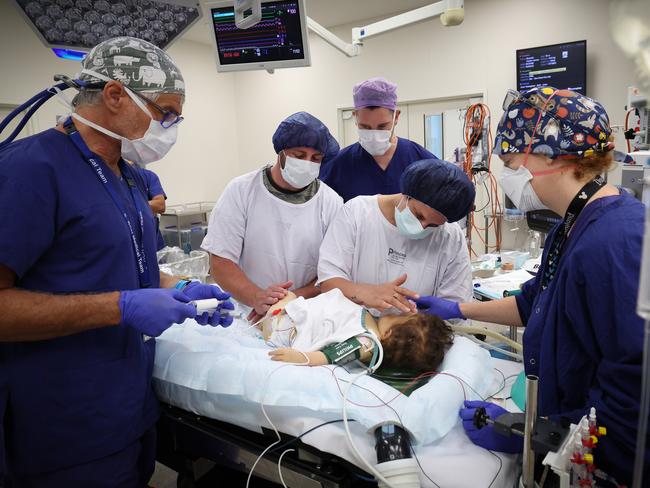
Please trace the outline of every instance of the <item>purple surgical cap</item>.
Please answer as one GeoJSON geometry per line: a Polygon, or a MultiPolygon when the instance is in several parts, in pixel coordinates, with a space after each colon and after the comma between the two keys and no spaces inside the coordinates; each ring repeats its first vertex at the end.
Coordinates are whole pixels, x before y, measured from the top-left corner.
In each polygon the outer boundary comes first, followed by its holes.
{"type": "Polygon", "coordinates": [[[377,77],[366,80],[355,85],[353,89],[353,97],[355,110],[368,107],[382,107],[394,111],[397,107],[397,85],[381,77],[377,77]]]}

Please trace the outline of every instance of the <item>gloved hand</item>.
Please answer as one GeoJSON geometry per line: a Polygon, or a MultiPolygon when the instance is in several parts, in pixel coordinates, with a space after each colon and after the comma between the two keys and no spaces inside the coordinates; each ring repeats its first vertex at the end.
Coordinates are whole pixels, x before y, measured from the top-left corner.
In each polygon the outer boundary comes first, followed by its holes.
{"type": "Polygon", "coordinates": [[[215,298],[222,301],[212,315],[208,315],[208,311],[196,316],[195,319],[200,325],[207,325],[227,327],[233,323],[233,317],[226,312],[234,309],[234,304],[230,301],[231,295],[222,291],[217,285],[207,285],[196,281],[192,281],[183,288],[182,292],[192,300],[197,300],[215,298]]]}
{"type": "Polygon", "coordinates": [[[196,314],[196,307],[188,303],[190,300],[181,290],[153,288],[121,291],[118,303],[121,314],[120,326],[129,326],[151,337],[157,337],[174,323],[180,323],[189,318],[193,318],[196,314]]]}
{"type": "Polygon", "coordinates": [[[500,415],[507,413],[505,409],[493,403],[481,401],[464,401],[465,408],[460,409],[459,414],[463,422],[463,426],[469,439],[475,444],[488,450],[509,453],[520,453],[523,449],[523,438],[517,435],[513,434],[509,437],[504,436],[495,432],[492,425],[487,425],[479,429],[474,424],[473,420],[477,409],[481,407],[485,407],[487,415],[495,421],[500,415]]]}
{"type": "Polygon", "coordinates": [[[432,315],[439,316],[441,319],[446,320],[457,318],[466,319],[460,310],[459,303],[449,300],[432,296],[422,296],[415,302],[418,309],[423,312],[432,315]]]}

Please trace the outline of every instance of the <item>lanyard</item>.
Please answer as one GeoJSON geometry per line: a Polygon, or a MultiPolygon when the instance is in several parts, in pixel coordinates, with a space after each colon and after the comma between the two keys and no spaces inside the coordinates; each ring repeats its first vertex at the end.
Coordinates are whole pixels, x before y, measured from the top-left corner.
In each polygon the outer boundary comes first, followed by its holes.
{"type": "Polygon", "coordinates": [[[556,233],[549,249],[541,285],[544,291],[550,282],[554,277],[557,271],[564,244],[571,229],[582,211],[591,197],[605,185],[604,178],[600,175],[595,178],[583,186],[573,199],[568,208],[563,221],[556,233]]]}
{"type": "Polygon", "coordinates": [[[120,164],[120,168],[128,185],[138,215],[140,230],[140,240],[137,239],[133,224],[130,218],[121,198],[117,195],[116,191],[111,182],[104,173],[110,171],[102,160],[96,157],[88,147],[75,127],[71,118],[68,118],[64,125],[67,133],[70,138],[87,162],[94,171],[123,217],[129,230],[133,247],[135,253],[137,269],[139,277],[140,287],[145,288],[151,286],[150,275],[144,247],[144,216],[142,200],[139,196],[137,187],[134,180],[130,175],[130,170],[124,164],[120,164]]]}

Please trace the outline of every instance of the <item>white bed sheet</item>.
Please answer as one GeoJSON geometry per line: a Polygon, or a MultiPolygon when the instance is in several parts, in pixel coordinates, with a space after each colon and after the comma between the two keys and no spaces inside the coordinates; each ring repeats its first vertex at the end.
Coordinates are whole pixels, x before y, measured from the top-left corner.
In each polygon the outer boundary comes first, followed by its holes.
{"type": "MultiPolygon", "coordinates": [[[[162,401],[207,417],[231,423],[260,433],[262,427],[272,428],[263,417],[259,401],[263,400],[268,405],[269,395],[275,395],[273,402],[281,406],[266,406],[266,411],[276,428],[284,433],[296,436],[325,421],[342,418],[340,408],[334,410],[313,405],[288,408],[284,405],[292,403],[293,398],[283,398],[276,387],[271,393],[260,387],[259,377],[251,383],[231,368],[243,361],[266,360],[268,349],[255,337],[242,337],[253,333],[239,321],[233,329],[207,328],[188,320],[183,326],[176,326],[158,338],[154,375],[154,386],[159,397],[162,401]],[[217,381],[221,385],[232,382],[225,390],[238,391],[237,395],[215,395],[209,383],[217,381]],[[228,343],[230,360],[215,355],[215,345],[224,341],[228,343]],[[196,372],[214,368],[216,360],[223,366],[222,374],[210,378],[196,372]],[[190,344],[185,342],[190,332],[206,336],[206,343],[198,345],[195,337],[190,344]],[[240,394],[258,401],[245,401],[240,394]]],[[[488,487],[495,477],[492,488],[508,488],[514,485],[517,460],[516,456],[496,455],[474,445],[468,440],[459,422],[441,439],[419,445],[415,449],[424,470],[440,488],[488,487]]],[[[350,405],[350,418],[359,418],[360,422],[351,422],[350,427],[357,447],[371,463],[375,463],[374,439],[368,427],[383,420],[396,419],[395,413],[388,407],[359,408],[350,405]]],[[[349,449],[342,424],[338,423],[322,427],[304,437],[303,441],[323,451],[337,455],[364,469],[349,449]]],[[[287,375],[282,373],[299,367],[306,375],[302,388],[317,388],[320,381],[334,382],[330,368],[309,368],[270,362],[274,387],[284,376],[295,378],[295,374],[287,375]]],[[[395,397],[397,391],[374,379],[364,377],[357,383],[370,389],[386,401],[395,397]]],[[[521,371],[521,365],[507,361],[493,359],[491,363],[507,377],[521,371]]],[[[373,395],[354,388],[351,396],[352,400],[365,405],[382,405],[373,395]]],[[[407,398],[400,395],[390,405],[399,412],[403,412],[407,398]]],[[[421,474],[422,487],[435,487],[433,483],[421,474]]],[[[336,375],[344,378],[348,375],[339,368],[336,375]]],[[[345,388],[345,382],[340,382],[341,389],[345,388]]]]}

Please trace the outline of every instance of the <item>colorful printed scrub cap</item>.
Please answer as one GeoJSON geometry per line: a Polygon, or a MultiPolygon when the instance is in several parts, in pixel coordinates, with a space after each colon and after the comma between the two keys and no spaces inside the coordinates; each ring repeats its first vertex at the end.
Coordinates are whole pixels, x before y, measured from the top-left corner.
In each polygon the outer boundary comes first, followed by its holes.
{"type": "Polygon", "coordinates": [[[586,157],[598,152],[605,152],[613,149],[614,144],[608,140],[612,132],[606,111],[600,103],[590,98],[570,90],[557,90],[551,87],[530,89],[523,94],[509,89],[503,104],[504,113],[498,125],[494,146],[494,154],[526,153],[529,145],[531,153],[544,155],[550,158],[571,155],[571,156],[586,157]]]}
{"type": "Polygon", "coordinates": [[[176,93],[185,96],[185,85],[180,70],[168,54],[156,46],[146,41],[131,37],[117,37],[103,42],[94,47],[85,58],[82,63],[82,68],[80,79],[93,83],[109,79],[118,81],[133,91],[141,91],[163,93],[176,93]]]}

